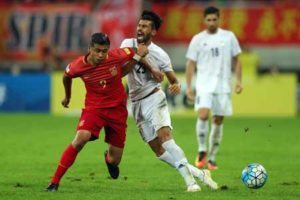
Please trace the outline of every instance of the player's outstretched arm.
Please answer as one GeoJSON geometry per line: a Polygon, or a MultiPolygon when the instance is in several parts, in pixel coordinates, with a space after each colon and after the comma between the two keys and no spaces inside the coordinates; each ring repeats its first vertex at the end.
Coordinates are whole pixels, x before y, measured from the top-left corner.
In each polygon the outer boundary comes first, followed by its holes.
{"type": "Polygon", "coordinates": [[[181,89],[181,87],[180,83],[179,83],[175,73],[174,71],[169,71],[165,73],[167,74],[166,75],[170,84],[168,88],[170,93],[170,94],[175,95],[179,94],[181,89]]]}
{"type": "Polygon", "coordinates": [[[72,82],[72,78],[69,77],[64,74],[63,78],[63,82],[65,93],[65,97],[61,102],[63,106],[63,107],[67,108],[70,106],[68,106],[70,102],[71,96],[71,90],[72,82]]]}

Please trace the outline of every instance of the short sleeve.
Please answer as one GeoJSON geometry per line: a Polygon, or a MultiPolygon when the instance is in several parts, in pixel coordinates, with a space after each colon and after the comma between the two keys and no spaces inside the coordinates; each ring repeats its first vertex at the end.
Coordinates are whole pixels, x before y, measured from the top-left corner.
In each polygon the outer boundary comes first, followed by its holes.
{"type": "Polygon", "coordinates": [[[121,60],[121,62],[125,62],[131,59],[132,59],[135,54],[135,50],[134,52],[133,48],[127,47],[123,48],[116,49],[119,56],[120,56],[121,60]]]}
{"type": "Polygon", "coordinates": [[[135,47],[136,46],[135,41],[134,39],[124,39],[121,44],[120,48],[131,47],[135,47]]]}
{"type": "Polygon", "coordinates": [[[74,78],[80,76],[79,71],[77,70],[75,65],[71,65],[73,64],[72,63],[68,64],[65,70],[65,75],[71,78],[74,78]]]}
{"type": "Polygon", "coordinates": [[[194,61],[197,61],[198,54],[197,49],[197,40],[196,36],[194,36],[191,41],[190,43],[186,54],[186,58],[194,61]]]}
{"type": "Polygon", "coordinates": [[[172,71],[173,71],[173,69],[170,58],[167,53],[163,52],[162,54],[161,52],[161,61],[160,66],[161,70],[165,72],[172,71]]]}
{"type": "Polygon", "coordinates": [[[236,56],[241,53],[241,49],[237,39],[235,35],[234,34],[233,32],[231,35],[231,47],[232,47],[231,49],[231,53],[232,57],[236,56]]]}

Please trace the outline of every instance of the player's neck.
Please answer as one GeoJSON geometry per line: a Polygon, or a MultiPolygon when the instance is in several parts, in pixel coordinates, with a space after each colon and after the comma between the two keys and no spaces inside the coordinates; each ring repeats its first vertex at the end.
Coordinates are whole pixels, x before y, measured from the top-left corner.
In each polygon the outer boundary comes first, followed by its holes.
{"type": "Polygon", "coordinates": [[[216,30],[212,30],[206,29],[206,32],[209,34],[216,34],[218,32],[218,28],[214,29],[216,30]]]}
{"type": "Polygon", "coordinates": [[[138,42],[138,44],[141,44],[142,43],[146,45],[147,46],[149,46],[152,42],[152,40],[148,40],[147,42],[138,42]]]}

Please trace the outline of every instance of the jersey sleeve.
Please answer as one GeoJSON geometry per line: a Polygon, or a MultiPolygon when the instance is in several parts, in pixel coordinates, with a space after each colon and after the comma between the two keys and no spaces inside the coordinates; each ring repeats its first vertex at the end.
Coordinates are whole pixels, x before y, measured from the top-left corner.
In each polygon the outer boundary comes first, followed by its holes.
{"type": "Polygon", "coordinates": [[[76,65],[73,64],[75,63],[72,63],[68,64],[65,70],[65,75],[71,78],[75,78],[80,76],[80,73],[76,66],[76,65]]]}
{"type": "Polygon", "coordinates": [[[194,36],[191,41],[188,48],[186,55],[186,58],[194,61],[197,61],[198,54],[197,49],[197,38],[194,36]]]}
{"type": "Polygon", "coordinates": [[[231,47],[232,47],[231,49],[231,53],[232,57],[236,56],[241,53],[241,49],[237,39],[235,35],[234,34],[233,32],[231,35],[231,47]]]}
{"type": "Polygon", "coordinates": [[[121,44],[120,48],[131,47],[136,47],[137,45],[134,39],[133,38],[131,39],[124,39],[121,44]]]}
{"type": "Polygon", "coordinates": [[[167,53],[163,52],[161,54],[161,61],[160,66],[159,66],[162,71],[167,72],[169,71],[173,71],[173,66],[172,66],[170,58],[167,53]]]}
{"type": "Polygon", "coordinates": [[[122,48],[116,49],[117,52],[120,57],[121,62],[124,63],[131,59],[132,59],[135,54],[135,53],[134,49],[129,47],[124,47],[126,48],[122,48]]]}

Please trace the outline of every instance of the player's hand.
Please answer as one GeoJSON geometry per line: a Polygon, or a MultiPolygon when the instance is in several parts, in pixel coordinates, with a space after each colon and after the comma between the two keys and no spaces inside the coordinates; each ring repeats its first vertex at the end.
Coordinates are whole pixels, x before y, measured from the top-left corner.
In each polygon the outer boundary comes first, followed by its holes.
{"type": "Polygon", "coordinates": [[[152,67],[151,73],[154,79],[158,81],[158,82],[162,82],[164,79],[164,75],[161,71],[157,69],[152,67]]]}
{"type": "Polygon", "coordinates": [[[170,93],[170,94],[174,95],[178,95],[179,94],[181,89],[181,85],[179,83],[175,83],[171,85],[170,84],[168,88],[170,93]]]}
{"type": "Polygon", "coordinates": [[[66,108],[69,108],[69,106],[68,106],[70,102],[70,99],[68,98],[64,98],[61,102],[62,106],[66,108]]]}
{"type": "Polygon", "coordinates": [[[235,91],[238,95],[239,94],[242,92],[243,88],[241,83],[239,82],[238,81],[235,87],[235,91]]]}
{"type": "Polygon", "coordinates": [[[193,101],[194,101],[195,97],[194,91],[190,88],[187,88],[186,91],[186,95],[188,100],[193,101]]]}
{"type": "Polygon", "coordinates": [[[142,57],[146,56],[148,53],[148,49],[146,45],[144,44],[138,44],[137,53],[139,55],[142,57]]]}

